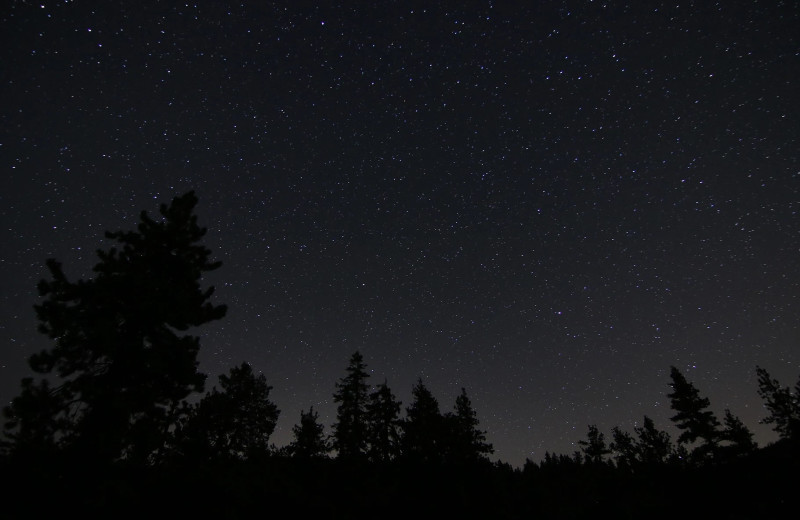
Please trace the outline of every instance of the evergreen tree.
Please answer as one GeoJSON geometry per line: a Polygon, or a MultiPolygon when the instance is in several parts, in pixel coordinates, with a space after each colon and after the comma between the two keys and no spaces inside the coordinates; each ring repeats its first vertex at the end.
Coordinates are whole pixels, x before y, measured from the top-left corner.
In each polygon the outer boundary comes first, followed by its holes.
{"type": "Polygon", "coordinates": [[[67,449],[98,460],[148,460],[163,444],[182,402],[190,393],[202,391],[206,376],[196,371],[200,338],[180,333],[223,317],[227,308],[210,304],[213,288],[203,290],[199,284],[204,273],[218,268],[221,263],[209,261],[210,251],[199,243],[207,231],[199,226],[193,212],[197,199],[192,191],[160,207],[162,218],[154,221],[143,211],[137,231],[106,232],[106,237],[121,245],[98,253],[100,261],[94,268],[95,278],[70,282],[55,259],[46,261],[52,280],[39,282],[38,290],[44,301],[35,307],[41,332],[53,339],[54,346],[30,357],[29,364],[34,372],[57,377],[55,387],[47,381],[23,380],[22,394],[5,409],[7,434],[13,449],[67,449]]]}
{"type": "Polygon", "coordinates": [[[478,429],[479,422],[475,411],[472,407],[471,401],[468,397],[463,387],[454,405],[455,413],[447,416],[447,420],[452,430],[450,437],[452,456],[459,460],[476,460],[485,458],[494,451],[492,445],[486,442],[485,432],[478,429]]]}
{"type": "MultiPolygon", "coordinates": [[[[581,450],[576,450],[573,454],[572,459],[571,457],[570,462],[574,465],[581,466],[584,462],[584,455],[581,450]]],[[[559,459],[561,463],[564,464],[566,459],[566,455],[559,459]]]]}
{"type": "Polygon", "coordinates": [[[641,465],[659,465],[665,463],[675,455],[669,434],[656,428],[651,418],[645,415],[642,426],[634,428],[636,438],[616,427],[612,428],[613,440],[610,449],[616,453],[615,457],[618,467],[633,469],[641,465]]]}
{"type": "Polygon", "coordinates": [[[268,386],[264,374],[256,376],[249,364],[244,363],[240,366],[232,368],[228,375],[220,375],[219,380],[222,392],[215,387],[194,407],[190,416],[180,431],[181,443],[189,456],[210,457],[224,457],[244,459],[254,455],[265,454],[269,451],[269,439],[275,428],[280,413],[276,405],[269,400],[269,393],[272,387],[268,386]]]}
{"type": "Polygon", "coordinates": [[[61,438],[71,427],[71,420],[64,412],[66,405],[62,393],[51,387],[48,380],[40,380],[37,384],[32,377],[25,377],[21,381],[22,393],[12,401],[12,405],[4,408],[4,414],[7,419],[5,426],[6,434],[10,441],[1,441],[0,446],[18,455],[28,456],[37,454],[45,457],[58,451],[61,438]]]}
{"type": "Polygon", "coordinates": [[[637,448],[639,460],[644,464],[655,465],[666,463],[669,459],[673,452],[671,439],[669,434],[656,428],[652,419],[645,415],[642,427],[635,427],[634,430],[638,437],[637,448]]]}
{"type": "Polygon", "coordinates": [[[699,392],[692,383],[688,382],[683,375],[676,367],[672,366],[670,375],[672,380],[671,386],[673,390],[668,396],[671,401],[671,408],[677,412],[671,419],[682,432],[678,439],[678,443],[693,443],[699,439],[703,442],[691,453],[695,457],[702,460],[711,455],[717,447],[719,436],[718,427],[721,425],[711,410],[706,410],[710,405],[710,400],[700,397],[699,392]]]}
{"type": "Polygon", "coordinates": [[[606,455],[610,454],[611,450],[606,446],[604,434],[599,431],[596,425],[589,425],[588,429],[587,440],[578,441],[581,448],[577,455],[583,454],[585,459],[586,463],[599,464],[603,463],[606,455]]]}
{"type": "Polygon", "coordinates": [[[402,424],[403,435],[401,440],[402,452],[404,456],[414,460],[429,461],[441,461],[445,450],[444,433],[444,419],[440,411],[438,402],[420,378],[412,389],[412,403],[406,410],[406,417],[402,424]]]}
{"type": "Polygon", "coordinates": [[[333,397],[335,402],[339,404],[337,411],[337,421],[333,426],[334,447],[337,451],[339,457],[346,458],[360,457],[366,453],[368,428],[367,419],[368,388],[366,381],[368,377],[362,355],[357,350],[351,357],[347,370],[347,375],[336,384],[336,392],[333,397]]]}
{"type": "Polygon", "coordinates": [[[771,377],[767,370],[757,366],[758,384],[758,392],[764,401],[769,414],[766,418],[760,421],[764,424],[774,424],[773,429],[784,439],[800,440],[800,379],[798,382],[793,393],[788,387],[782,387],[778,380],[771,377]]]}
{"type": "Polygon", "coordinates": [[[740,419],[732,414],[729,409],[726,409],[724,419],[725,428],[721,433],[721,439],[729,443],[725,450],[730,454],[734,456],[753,452],[757,449],[757,445],[753,439],[753,434],[743,423],[740,419]]]}
{"type": "Polygon", "coordinates": [[[401,403],[397,400],[385,381],[374,392],[370,394],[367,406],[369,456],[371,460],[384,461],[394,459],[399,453],[399,418],[401,403]]]}
{"type": "Polygon", "coordinates": [[[318,415],[312,406],[307,413],[301,411],[300,423],[292,428],[294,439],[288,446],[288,453],[294,457],[305,459],[318,458],[326,457],[331,448],[324,435],[324,426],[318,422],[318,415]]]}
{"type": "Polygon", "coordinates": [[[639,461],[638,445],[632,436],[628,433],[615,426],[612,429],[612,442],[609,447],[612,452],[615,453],[614,457],[618,468],[622,468],[629,469],[634,467],[639,461]]]}

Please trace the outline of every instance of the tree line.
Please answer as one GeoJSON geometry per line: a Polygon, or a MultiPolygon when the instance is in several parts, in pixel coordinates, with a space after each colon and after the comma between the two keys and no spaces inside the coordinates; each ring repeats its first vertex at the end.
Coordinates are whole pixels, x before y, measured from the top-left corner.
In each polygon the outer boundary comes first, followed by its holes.
{"type": "Polygon", "coordinates": [[[280,412],[268,396],[271,389],[263,375],[255,375],[249,364],[244,363],[219,378],[221,391],[215,387],[195,405],[188,407],[166,442],[165,449],[169,456],[203,460],[219,458],[240,460],[261,456],[283,456],[307,460],[333,457],[352,461],[387,462],[401,459],[432,462],[478,461],[494,451],[486,440],[485,432],[478,428],[479,420],[465,389],[456,398],[453,411],[442,413],[437,400],[420,378],[412,388],[412,404],[407,407],[405,417],[401,417],[401,404],[385,381],[371,392],[367,381],[369,377],[362,355],[357,351],[352,356],[346,369],[347,375],[337,382],[333,400],[338,403],[336,421],[332,426],[332,435],[327,435],[313,406],[307,411],[301,409],[299,421],[292,429],[292,441],[286,446],[278,448],[268,442],[275,428],[280,412]]]}
{"type": "MultiPolygon", "coordinates": [[[[710,407],[709,399],[701,396],[699,390],[673,365],[670,372],[672,393],[667,394],[671,408],[676,413],[670,419],[680,432],[675,445],[668,432],[658,429],[651,418],[645,415],[641,426],[634,427],[634,435],[613,426],[611,441],[607,443],[605,434],[599,431],[596,425],[589,425],[586,439],[578,441],[580,448],[571,458],[546,454],[543,464],[547,465],[565,461],[592,464],[612,464],[619,468],[626,469],[664,464],[691,465],[702,465],[752,454],[758,447],[749,428],[727,408],[721,423],[710,407]]],[[[763,368],[757,367],[759,395],[763,398],[768,414],[761,423],[772,424],[782,440],[789,442],[798,442],[800,435],[798,428],[800,415],[800,380],[793,392],[789,387],[784,387],[763,368]]]]}
{"type": "MultiPolygon", "coordinates": [[[[451,410],[445,412],[420,378],[412,388],[412,401],[404,410],[385,380],[372,388],[361,352],[352,354],[344,376],[335,385],[336,419],[328,436],[315,409],[301,410],[298,423],[292,428],[292,442],[280,449],[269,443],[281,411],[270,399],[271,386],[245,362],[219,377],[219,383],[192,404],[190,397],[204,391],[206,376],[198,371],[199,338],[188,331],[224,317],[227,306],[211,303],[214,289],[201,287],[202,276],[222,265],[210,260],[211,251],[201,244],[207,229],[198,226],[194,210],[198,200],[192,191],[160,207],[161,219],[153,219],[142,211],[137,230],[105,233],[117,244],[106,251],[100,250],[92,279],[69,281],[58,261],[47,260],[50,277],[37,285],[42,301],[35,306],[40,331],[52,340],[52,347],[29,357],[29,366],[38,377],[24,377],[19,395],[4,410],[3,458],[23,463],[68,460],[88,464],[120,464],[143,467],[171,467],[187,462],[212,464],[283,459],[305,464],[334,460],[353,465],[373,464],[466,465],[512,471],[504,462],[490,463],[488,457],[493,451],[465,389],[456,398],[451,410]]],[[[721,421],[710,409],[710,403],[677,368],[672,366],[669,398],[674,415],[670,418],[680,433],[675,442],[648,417],[631,433],[613,427],[610,439],[593,424],[573,455],[547,453],[542,462],[526,461],[523,475],[569,471],[573,468],[640,474],[664,467],[707,467],[749,458],[759,450],[748,427],[727,409],[721,421]]],[[[800,445],[800,380],[794,388],[784,387],[763,368],[757,366],[758,390],[768,412],[763,422],[772,425],[784,444],[800,445]]]]}
{"type": "Polygon", "coordinates": [[[366,366],[359,351],[353,354],[345,376],[336,385],[337,419],[329,439],[313,408],[301,411],[299,423],[292,429],[294,441],[279,450],[269,443],[280,412],[268,396],[272,387],[245,362],[219,377],[219,388],[214,387],[193,405],[186,398],[203,390],[206,376],[198,371],[199,338],[184,332],[225,316],[226,306],[212,304],[213,288],[201,289],[202,275],[221,266],[209,260],[211,252],[200,243],[207,230],[198,226],[194,210],[198,200],[192,191],[159,208],[162,218],[156,221],[142,211],[137,230],[105,233],[119,245],[98,253],[100,261],[94,268],[95,278],[70,282],[56,259],[46,262],[52,279],[41,281],[37,289],[45,301],[35,306],[41,331],[52,339],[53,347],[29,357],[30,368],[42,378],[24,377],[21,392],[5,409],[3,450],[15,456],[69,454],[86,459],[154,464],[183,457],[201,460],[220,457],[238,459],[279,453],[301,458],[327,457],[334,452],[338,458],[387,462],[402,456],[417,460],[478,460],[493,452],[464,388],[451,412],[442,413],[435,397],[420,379],[412,389],[413,401],[400,418],[401,405],[385,381],[370,394],[366,366]]]}

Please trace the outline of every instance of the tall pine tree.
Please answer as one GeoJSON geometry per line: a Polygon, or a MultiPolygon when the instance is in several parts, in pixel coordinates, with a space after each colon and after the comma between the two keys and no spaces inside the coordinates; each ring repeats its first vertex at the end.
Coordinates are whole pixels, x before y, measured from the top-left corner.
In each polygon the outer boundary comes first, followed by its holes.
{"type": "Polygon", "coordinates": [[[198,226],[194,210],[198,199],[190,192],[160,207],[161,219],[153,220],[143,211],[136,231],[107,232],[105,236],[119,244],[107,251],[98,250],[99,262],[94,268],[95,278],[69,282],[60,263],[53,259],[46,261],[52,279],[41,281],[37,289],[45,301],[35,306],[41,332],[53,339],[53,347],[30,357],[29,364],[33,371],[46,377],[36,383],[31,377],[23,380],[22,394],[6,408],[6,431],[14,451],[43,450],[78,452],[83,459],[148,461],[163,445],[181,402],[191,393],[202,391],[206,376],[197,371],[199,338],[184,331],[223,317],[227,307],[209,302],[214,290],[200,288],[203,274],[218,268],[221,263],[210,261],[210,251],[200,243],[207,230],[198,226]]]}
{"type": "Polygon", "coordinates": [[[450,449],[453,457],[458,460],[474,461],[485,458],[494,451],[492,445],[486,441],[486,433],[478,428],[479,420],[465,389],[463,388],[456,400],[453,414],[449,414],[447,419],[451,429],[450,440],[453,445],[450,449]]]}
{"type": "Polygon", "coordinates": [[[691,452],[694,458],[702,460],[712,456],[718,444],[720,423],[712,411],[706,409],[710,406],[710,401],[706,398],[700,397],[699,392],[683,375],[676,367],[672,366],[670,375],[672,380],[671,386],[673,390],[668,396],[671,401],[671,408],[677,412],[671,419],[682,432],[678,438],[679,443],[694,443],[698,440],[702,442],[691,452]]]}
{"type": "Polygon", "coordinates": [[[357,350],[351,357],[347,370],[347,375],[336,384],[336,391],[333,396],[334,402],[338,403],[337,414],[337,421],[333,426],[334,449],[336,449],[340,458],[357,458],[365,455],[367,448],[367,441],[368,429],[367,418],[368,386],[366,382],[369,376],[362,356],[357,350]]]}
{"type": "Polygon", "coordinates": [[[403,456],[411,460],[432,462],[442,460],[446,450],[446,435],[444,419],[440,411],[438,402],[420,378],[412,389],[412,402],[406,410],[406,417],[402,424],[402,434],[401,444],[403,456]]]}
{"type": "Polygon", "coordinates": [[[399,453],[399,415],[402,404],[397,400],[385,380],[369,397],[369,401],[367,405],[369,456],[371,460],[380,461],[386,461],[396,458],[399,453]]]}
{"type": "Polygon", "coordinates": [[[611,453],[605,441],[605,435],[598,429],[596,425],[589,425],[587,435],[587,439],[578,441],[578,443],[581,447],[580,453],[582,453],[586,462],[590,464],[602,464],[605,460],[605,456],[611,453]]]}

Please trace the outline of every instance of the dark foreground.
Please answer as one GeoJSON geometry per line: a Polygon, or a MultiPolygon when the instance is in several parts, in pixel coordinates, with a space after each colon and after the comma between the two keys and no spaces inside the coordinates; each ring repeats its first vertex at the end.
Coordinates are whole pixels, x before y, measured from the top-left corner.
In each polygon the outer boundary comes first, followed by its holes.
{"type": "Polygon", "coordinates": [[[244,462],[176,463],[159,467],[103,466],[65,460],[2,460],[3,518],[163,518],[251,518],[282,517],[338,519],[383,518],[560,518],[676,519],[695,518],[734,519],[791,518],[798,514],[798,475],[800,451],[796,445],[780,444],[761,449],[748,457],[705,467],[662,466],[624,470],[605,465],[559,463],[548,466],[529,464],[521,471],[502,464],[483,463],[450,465],[405,462],[382,465],[325,460],[304,461],[275,457],[244,462]]]}

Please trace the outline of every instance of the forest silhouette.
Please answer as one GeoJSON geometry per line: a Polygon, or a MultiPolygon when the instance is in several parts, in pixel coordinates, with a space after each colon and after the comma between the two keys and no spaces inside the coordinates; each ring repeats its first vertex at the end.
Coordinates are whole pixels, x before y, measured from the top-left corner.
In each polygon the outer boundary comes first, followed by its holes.
{"type": "Polygon", "coordinates": [[[797,511],[796,482],[800,450],[800,380],[794,388],[784,387],[762,367],[756,367],[758,390],[768,415],[761,422],[772,425],[781,440],[759,448],[745,424],[728,409],[720,421],[698,389],[674,366],[670,373],[672,421],[681,434],[674,440],[647,416],[632,433],[613,427],[609,437],[592,424],[574,454],[546,454],[542,462],[527,460],[522,469],[488,459],[493,450],[465,388],[445,411],[421,378],[412,388],[412,400],[404,407],[385,381],[372,385],[362,353],[353,353],[332,395],[338,411],[329,436],[315,409],[301,410],[289,444],[278,448],[269,442],[281,411],[270,399],[271,386],[245,362],[218,377],[218,385],[205,392],[206,376],[198,371],[199,338],[187,331],[224,317],[227,307],[212,303],[213,288],[201,288],[203,274],[221,267],[201,241],[207,230],[197,225],[195,193],[190,192],[162,205],[157,220],[142,212],[137,230],[106,233],[118,245],[99,253],[93,279],[69,281],[56,259],[46,261],[51,277],[38,285],[42,302],[34,306],[41,332],[51,338],[53,347],[29,357],[32,376],[22,379],[20,394],[5,408],[0,460],[4,490],[3,518],[26,518],[70,514],[111,517],[190,515],[242,518],[261,513],[340,518],[580,518],[602,516],[621,518],[762,518],[797,511]]]}

